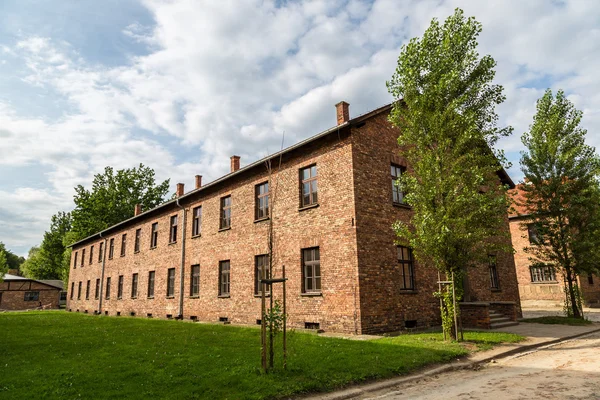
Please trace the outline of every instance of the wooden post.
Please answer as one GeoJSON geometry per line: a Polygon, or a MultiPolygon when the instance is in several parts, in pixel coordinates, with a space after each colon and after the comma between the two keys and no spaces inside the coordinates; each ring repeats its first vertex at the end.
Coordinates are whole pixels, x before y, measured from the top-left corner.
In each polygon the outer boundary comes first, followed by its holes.
{"type": "Polygon", "coordinates": [[[457,318],[456,305],[455,284],[455,276],[453,271],[452,274],[452,287],[453,303],[454,319],[455,337],[458,342],[459,339],[458,327],[457,318]]]}
{"type": "MultiPolygon", "coordinates": [[[[272,317],[273,309],[273,299],[274,295],[273,288],[273,284],[269,282],[270,294],[270,306],[269,311],[271,316],[269,326],[269,364],[270,368],[274,368],[274,348],[273,341],[274,337],[273,332],[273,321],[272,317]]],[[[271,267],[270,269],[268,279],[271,279],[273,275],[271,267]]]]}
{"type": "Polygon", "coordinates": [[[261,279],[260,283],[261,293],[261,362],[262,368],[265,373],[267,372],[267,367],[266,344],[266,323],[265,318],[266,310],[265,285],[262,281],[265,277],[265,267],[264,262],[261,268],[261,279]]]}
{"type": "MultiPolygon", "coordinates": [[[[439,270],[438,272],[438,288],[440,295],[440,314],[441,312],[442,314],[444,305],[443,304],[443,299],[442,294],[443,296],[442,289],[441,276],[439,270]]],[[[443,338],[445,342],[447,340],[445,331],[442,326],[443,338]]],[[[443,325],[443,320],[442,323],[443,325]]]]}
{"type": "Polygon", "coordinates": [[[286,326],[287,324],[287,320],[286,297],[286,280],[285,265],[282,265],[282,276],[284,280],[283,283],[283,366],[284,370],[287,369],[287,334],[286,336],[287,330],[286,326]]]}

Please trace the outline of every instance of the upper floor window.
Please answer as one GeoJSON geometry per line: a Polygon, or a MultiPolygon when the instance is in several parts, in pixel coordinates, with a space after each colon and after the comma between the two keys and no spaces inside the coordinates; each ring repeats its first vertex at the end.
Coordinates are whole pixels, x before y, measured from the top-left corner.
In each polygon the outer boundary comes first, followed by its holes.
{"type": "Polygon", "coordinates": [[[533,223],[529,223],[531,224],[527,224],[527,228],[528,234],[529,243],[535,245],[542,244],[541,236],[540,235],[538,231],[538,227],[533,223]]]}
{"type": "Polygon", "coordinates": [[[255,219],[257,220],[269,217],[269,182],[265,182],[255,186],[255,205],[256,209],[255,214],[255,219]]]}
{"type": "Polygon", "coordinates": [[[548,266],[531,266],[530,268],[531,282],[556,282],[556,278],[555,271],[552,267],[548,266]]]}
{"type": "Polygon", "coordinates": [[[201,234],[202,212],[202,208],[203,207],[199,206],[193,209],[193,215],[192,232],[192,236],[198,236],[201,234]]]}
{"type": "Polygon", "coordinates": [[[226,297],[230,295],[230,261],[229,260],[225,261],[219,261],[219,296],[226,297]]]}
{"type": "Polygon", "coordinates": [[[391,168],[392,194],[393,203],[400,204],[404,204],[404,193],[400,189],[397,183],[397,181],[405,171],[405,167],[399,166],[392,163],[391,168]]]}
{"type": "Polygon", "coordinates": [[[98,262],[101,263],[103,258],[104,243],[102,241],[99,245],[98,262]]]}
{"type": "Polygon", "coordinates": [[[86,248],[82,249],[81,256],[81,267],[83,267],[85,263],[85,249],[86,248]]]}
{"type": "Polygon", "coordinates": [[[108,258],[111,259],[113,258],[114,254],[114,238],[111,238],[109,242],[109,253],[108,258]]]}
{"type": "Polygon", "coordinates": [[[499,289],[499,279],[497,269],[497,259],[495,255],[489,255],[488,257],[488,261],[490,277],[491,288],[494,289],[499,289]]]}
{"type": "Polygon", "coordinates": [[[75,253],[73,266],[74,270],[77,266],[78,258],[78,252],[76,251],[75,253]]]}
{"type": "Polygon", "coordinates": [[[140,251],[141,232],[141,228],[137,228],[135,233],[134,252],[136,253],[140,251]]]}
{"type": "Polygon", "coordinates": [[[400,275],[399,288],[403,290],[415,290],[414,268],[414,264],[412,250],[411,248],[403,246],[397,246],[397,259],[400,270],[400,275]]]}
{"type": "Polygon", "coordinates": [[[167,287],[167,297],[172,297],[174,296],[175,282],[175,268],[170,268],[169,270],[168,268],[167,287]]]}
{"type": "Polygon", "coordinates": [[[302,271],[302,293],[321,293],[321,281],[320,258],[320,252],[318,247],[314,248],[306,249],[302,249],[302,262],[303,266],[302,271]]]}
{"type": "Polygon", "coordinates": [[[178,216],[174,215],[170,217],[170,226],[169,243],[173,243],[177,242],[177,236],[178,216]]]}
{"type": "Polygon", "coordinates": [[[120,255],[122,257],[126,255],[126,240],[127,236],[128,235],[124,234],[122,236],[121,246],[120,255]]]}
{"type": "Polygon", "coordinates": [[[200,266],[198,265],[193,265],[191,269],[190,291],[190,296],[197,296],[199,295],[200,283],[200,266]]]}
{"type": "Polygon", "coordinates": [[[301,207],[306,207],[312,205],[318,204],[318,198],[317,175],[317,169],[316,165],[315,165],[302,169],[300,173],[301,177],[301,207]]]}
{"type": "Polygon", "coordinates": [[[89,261],[90,266],[93,262],[94,248],[93,244],[90,249],[89,260],[89,261]]]}
{"type": "Polygon", "coordinates": [[[220,229],[226,229],[231,227],[231,206],[232,202],[231,200],[231,196],[227,196],[220,199],[220,229]]]}
{"type": "MultiPolygon", "coordinates": [[[[255,257],[255,278],[254,291],[255,295],[260,295],[262,291],[261,282],[260,282],[263,277],[263,268],[264,270],[264,278],[267,279],[270,277],[269,260],[269,255],[259,255],[255,257]]],[[[264,285],[264,290],[266,295],[270,295],[270,286],[265,284],[264,285]]]]}
{"type": "Polygon", "coordinates": [[[156,222],[152,224],[151,233],[151,239],[150,248],[154,248],[157,247],[158,235],[158,222],[156,222]]]}

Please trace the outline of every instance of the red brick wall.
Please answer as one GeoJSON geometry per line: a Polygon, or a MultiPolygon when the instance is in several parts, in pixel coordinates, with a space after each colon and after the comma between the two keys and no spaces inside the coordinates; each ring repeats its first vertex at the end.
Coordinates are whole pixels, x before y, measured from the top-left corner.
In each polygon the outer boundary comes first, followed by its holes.
{"type": "MultiPolygon", "coordinates": [[[[274,275],[281,276],[281,265],[286,265],[289,321],[292,327],[304,327],[304,322],[316,322],[325,330],[348,332],[360,331],[358,302],[356,249],[351,145],[347,132],[343,131],[285,156],[281,171],[272,176],[271,195],[278,186],[273,212],[274,236],[274,275]],[[320,246],[322,282],[322,296],[302,296],[301,291],[301,248],[320,246]],[[299,211],[299,168],[317,163],[319,207],[299,211]]],[[[192,202],[184,201],[188,213],[186,231],[186,249],[184,295],[184,319],[194,315],[200,320],[217,322],[223,316],[233,323],[254,324],[260,317],[260,299],[254,296],[254,257],[268,252],[268,221],[254,222],[254,186],[268,179],[266,168],[260,167],[242,174],[223,185],[201,191],[192,202]],[[218,298],[218,267],[221,260],[231,260],[231,294],[229,298],[218,298]],[[230,230],[219,231],[220,197],[232,195],[232,221],[230,230]],[[202,235],[191,239],[192,216],[191,210],[201,204],[203,208],[202,235]],[[200,296],[190,299],[190,269],[195,263],[200,265],[200,296]]],[[[181,230],[176,244],[168,244],[169,217],[178,213],[179,225],[183,223],[182,211],[173,208],[152,218],[143,216],[138,224],[110,235],[115,238],[115,258],[106,262],[105,278],[112,277],[110,300],[104,300],[103,309],[113,316],[117,311],[126,316],[133,311],[140,317],[152,312],[154,317],[176,316],[178,312],[181,244],[181,230]],[[176,268],[175,297],[166,299],[167,268],[176,268]],[[151,269],[156,271],[154,300],[146,298],[148,273],[151,269]],[[150,225],[159,221],[159,236],[157,249],[150,250],[150,225]],[[135,229],[142,226],[141,252],[133,254],[135,229]],[[130,299],[132,274],[138,272],[138,299],[130,299]],[[119,257],[122,232],[128,233],[126,257],[119,257]],[[123,299],[117,299],[118,275],[124,275],[123,299]]],[[[87,279],[91,280],[90,300],[69,298],[67,308],[94,311],[99,307],[93,295],[95,280],[101,273],[101,263],[97,262],[98,240],[94,244],[95,260],[91,265],[71,269],[70,281],[85,288],[87,279]]],[[[89,243],[73,249],[80,254],[83,246],[89,255],[89,243]]],[[[281,287],[277,285],[274,298],[281,298],[281,287]]]]}
{"type": "Polygon", "coordinates": [[[40,301],[45,308],[59,308],[59,298],[61,290],[50,287],[40,283],[28,281],[5,281],[0,283],[0,310],[20,310],[33,309],[38,307],[40,301]],[[29,291],[39,291],[39,301],[24,301],[25,292],[29,291]]]}

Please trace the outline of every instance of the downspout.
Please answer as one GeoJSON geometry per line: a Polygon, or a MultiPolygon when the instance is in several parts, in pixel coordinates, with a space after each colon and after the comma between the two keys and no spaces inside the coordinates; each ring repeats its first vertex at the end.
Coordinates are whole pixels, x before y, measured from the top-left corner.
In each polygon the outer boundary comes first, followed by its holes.
{"type": "Polygon", "coordinates": [[[100,238],[104,239],[102,253],[102,266],[100,283],[99,298],[98,314],[102,314],[102,310],[103,290],[104,281],[105,269],[106,250],[106,245],[107,239],[102,237],[102,232],[99,233],[100,238]]]}
{"type": "Polygon", "coordinates": [[[183,320],[183,312],[184,290],[184,277],[185,255],[186,227],[186,221],[187,211],[185,207],[181,206],[179,202],[179,198],[177,198],[176,203],[179,208],[183,211],[182,232],[181,260],[180,271],[180,280],[179,301],[179,305],[178,318],[183,320]]]}

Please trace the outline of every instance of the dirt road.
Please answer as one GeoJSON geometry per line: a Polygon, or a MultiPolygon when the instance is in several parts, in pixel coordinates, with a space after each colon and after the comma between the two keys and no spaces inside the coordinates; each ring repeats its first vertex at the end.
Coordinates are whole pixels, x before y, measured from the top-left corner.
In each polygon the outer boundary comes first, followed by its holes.
{"type": "Polygon", "coordinates": [[[378,393],[369,393],[360,399],[430,399],[493,400],[516,399],[600,399],[600,332],[528,354],[500,360],[496,363],[490,363],[478,370],[469,370],[452,372],[414,382],[401,387],[394,387],[378,393]]]}

